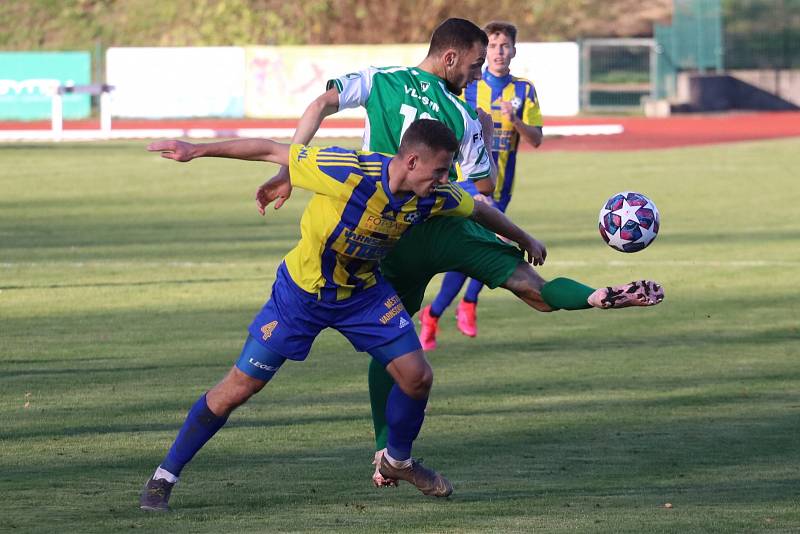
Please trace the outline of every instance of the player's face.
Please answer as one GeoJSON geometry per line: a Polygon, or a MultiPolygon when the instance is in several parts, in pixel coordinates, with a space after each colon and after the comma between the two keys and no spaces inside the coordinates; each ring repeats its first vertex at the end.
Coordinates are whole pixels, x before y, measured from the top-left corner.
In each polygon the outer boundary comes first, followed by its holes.
{"type": "Polygon", "coordinates": [[[516,54],[516,50],[513,42],[505,33],[497,32],[490,36],[487,51],[487,63],[489,71],[493,74],[498,75],[506,75],[509,71],[510,62],[516,54]]]}
{"type": "Polygon", "coordinates": [[[486,48],[481,42],[476,42],[470,50],[466,51],[456,52],[452,65],[446,69],[447,75],[446,80],[449,91],[459,95],[465,87],[470,83],[481,78],[481,70],[486,58],[486,48]]]}
{"type": "Polygon", "coordinates": [[[407,180],[408,187],[418,196],[423,198],[428,196],[433,193],[435,186],[440,185],[447,184],[449,180],[449,173],[451,165],[453,164],[454,154],[445,150],[433,151],[423,148],[413,154],[414,158],[413,162],[409,162],[407,180]]]}

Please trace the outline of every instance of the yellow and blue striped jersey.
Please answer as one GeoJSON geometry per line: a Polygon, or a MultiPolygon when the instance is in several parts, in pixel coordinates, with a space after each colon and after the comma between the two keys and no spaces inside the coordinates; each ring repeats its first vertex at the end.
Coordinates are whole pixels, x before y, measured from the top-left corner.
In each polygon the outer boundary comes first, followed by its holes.
{"type": "Polygon", "coordinates": [[[475,108],[481,108],[492,115],[494,122],[494,133],[492,153],[497,164],[498,174],[494,197],[497,202],[507,202],[512,193],[519,136],[510,120],[505,117],[501,110],[501,102],[505,101],[510,102],[515,113],[526,125],[542,127],[542,117],[537,95],[533,83],[527,80],[509,75],[501,77],[494,76],[488,70],[484,70],[482,79],[469,84],[462,95],[462,99],[475,108]]]}
{"type": "Polygon", "coordinates": [[[456,184],[438,185],[430,196],[423,198],[410,193],[390,193],[388,178],[388,164],[393,156],[375,152],[354,151],[336,147],[319,148],[296,144],[291,146],[289,170],[292,184],[315,193],[307,205],[301,220],[301,240],[284,260],[291,277],[298,286],[325,301],[344,300],[354,292],[375,285],[378,274],[378,264],[411,225],[418,224],[435,215],[471,216],[474,206],[474,200],[456,184]]]}

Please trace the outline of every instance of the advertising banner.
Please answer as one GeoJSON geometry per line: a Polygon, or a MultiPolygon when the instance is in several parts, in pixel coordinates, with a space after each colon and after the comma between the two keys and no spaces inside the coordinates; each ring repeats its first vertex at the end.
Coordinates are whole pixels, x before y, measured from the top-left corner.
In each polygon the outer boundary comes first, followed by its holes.
{"type": "MultiPolygon", "coordinates": [[[[269,46],[249,47],[245,50],[247,63],[245,109],[247,117],[286,118],[298,118],[314,99],[324,92],[327,80],[372,66],[415,66],[426,56],[428,45],[407,45],[343,45],[321,46],[269,46]]],[[[343,110],[336,117],[364,117],[363,110],[343,110]]]]}
{"type": "Polygon", "coordinates": [[[111,94],[112,114],[117,117],[144,118],[239,117],[244,116],[245,60],[245,50],[239,47],[159,47],[155,48],[111,48],[106,52],[106,82],[116,88],[111,94]]]}
{"type": "Polygon", "coordinates": [[[579,48],[576,42],[559,42],[555,43],[517,43],[517,53],[511,64],[511,72],[516,76],[529,79],[535,86],[543,115],[548,116],[575,116],[579,111],[579,48]]]}
{"type": "MultiPolygon", "coordinates": [[[[412,45],[365,45],[250,47],[246,48],[246,73],[245,114],[249,117],[278,118],[295,118],[300,116],[308,104],[325,90],[325,83],[329,79],[372,66],[416,66],[427,54],[427,44],[412,45]]],[[[521,43],[517,45],[517,56],[511,63],[512,74],[533,80],[539,95],[543,114],[553,116],[568,116],[577,114],[579,109],[579,49],[576,43],[521,43]]],[[[336,117],[364,117],[363,110],[345,110],[336,117]]]]}
{"type": "MultiPolygon", "coordinates": [[[[83,85],[91,82],[91,55],[87,52],[0,52],[0,120],[39,120],[51,118],[52,95],[59,85],[83,85]]],[[[63,117],[69,119],[77,119],[89,117],[91,110],[90,95],[66,94],[63,98],[63,117]]]]}

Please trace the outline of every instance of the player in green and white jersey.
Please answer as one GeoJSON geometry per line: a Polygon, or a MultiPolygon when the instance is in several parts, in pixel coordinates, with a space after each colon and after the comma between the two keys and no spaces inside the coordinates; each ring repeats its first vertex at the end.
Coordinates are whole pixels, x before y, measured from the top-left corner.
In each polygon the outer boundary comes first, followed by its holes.
{"type": "MultiPolygon", "coordinates": [[[[336,88],[339,110],[363,106],[367,112],[363,141],[363,146],[377,147],[381,152],[396,153],[398,146],[398,141],[411,123],[417,119],[437,119],[450,127],[460,142],[460,147],[457,157],[458,167],[454,166],[451,176],[452,181],[464,179],[474,182],[481,182],[487,192],[491,190],[491,159],[483,140],[483,129],[477,112],[455,96],[440,77],[420,68],[400,67],[370,68],[328,81],[328,89],[336,88]],[[456,174],[459,167],[463,177],[456,174]]],[[[483,58],[479,56],[474,62],[480,62],[483,58]]]]}
{"type": "MultiPolygon", "coordinates": [[[[481,194],[491,194],[494,187],[493,161],[483,139],[491,139],[492,119],[488,114],[476,111],[457,97],[469,82],[480,79],[488,41],[486,34],[470,21],[452,18],[441,23],[433,33],[427,57],[416,67],[370,68],[329,81],[326,92],[309,105],[299,122],[292,143],[308,144],[325,117],[343,109],[363,106],[367,112],[363,149],[395,154],[404,129],[416,118],[434,118],[447,124],[456,134],[459,144],[456,160],[459,170],[453,169],[452,177],[467,181],[481,194]]],[[[504,287],[537,311],[570,310],[654,305],[663,300],[663,290],[654,282],[640,281],[615,287],[593,288],[567,278],[546,281],[523,259],[519,250],[501,241],[492,233],[466,219],[434,218],[410,228],[380,265],[382,273],[395,289],[410,315],[419,311],[427,284],[437,274],[456,270],[482,282],[491,288],[504,287]]],[[[369,379],[378,462],[386,441],[385,404],[394,381],[382,367],[370,364],[369,379]]],[[[288,170],[284,168],[256,192],[256,200],[262,215],[267,204],[274,201],[277,210],[291,194],[288,170]]],[[[392,484],[376,471],[373,480],[376,485],[392,484]]],[[[385,213],[384,217],[389,220],[397,214],[385,213]]]]}

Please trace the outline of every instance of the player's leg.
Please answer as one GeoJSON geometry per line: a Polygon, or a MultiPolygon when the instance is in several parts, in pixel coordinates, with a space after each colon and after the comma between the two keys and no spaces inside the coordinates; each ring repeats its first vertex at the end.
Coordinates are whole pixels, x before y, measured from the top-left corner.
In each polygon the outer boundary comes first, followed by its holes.
{"type": "Polygon", "coordinates": [[[465,291],[464,300],[468,302],[477,303],[478,301],[479,295],[484,286],[484,284],[479,280],[471,278],[467,286],[467,290],[465,291]]]}
{"type": "Polygon", "coordinates": [[[433,372],[425,357],[415,333],[410,329],[401,337],[385,345],[374,348],[369,351],[374,360],[385,366],[387,373],[391,375],[395,383],[391,389],[386,401],[387,447],[379,457],[378,469],[383,479],[389,481],[404,480],[410,483],[426,495],[445,497],[452,493],[452,486],[446,478],[416,461],[411,455],[412,446],[418,435],[423,424],[427,402],[433,380],[433,372]]]}
{"type": "MultiPolygon", "coordinates": [[[[452,217],[436,217],[412,228],[401,238],[396,246],[381,263],[381,272],[397,293],[407,312],[412,316],[420,310],[428,283],[438,273],[453,271],[477,261],[484,261],[484,257],[460,253],[480,241],[490,240],[488,246],[499,252],[500,257],[493,263],[482,268],[482,280],[492,287],[497,287],[509,278],[522,260],[521,252],[497,239],[492,233],[473,223],[464,229],[464,219],[452,217]]],[[[378,361],[373,358],[369,365],[368,380],[371,404],[371,410],[375,432],[377,458],[387,446],[388,429],[385,417],[387,399],[395,383],[393,378],[378,361]]],[[[377,468],[372,478],[375,485],[386,485],[392,481],[385,481],[377,468]]]]}
{"type": "Polygon", "coordinates": [[[534,309],[544,312],[559,310],[577,310],[593,308],[623,308],[633,306],[650,306],[660,303],[664,297],[663,288],[655,282],[644,280],[631,282],[626,284],[595,289],[572,279],[561,277],[546,282],[533,268],[530,264],[520,263],[511,275],[502,285],[534,309]]]}
{"type": "Polygon", "coordinates": [[[145,486],[140,496],[140,508],[150,511],[167,511],[171,491],[183,469],[203,446],[225,425],[231,412],[246,402],[251,396],[260,391],[279,369],[285,358],[261,345],[249,335],[237,363],[218,384],[199,398],[190,409],[183,424],[167,454],[145,486]]]}
{"type": "MultiPolygon", "coordinates": [[[[463,299],[459,302],[456,312],[456,322],[458,330],[468,337],[476,337],[478,332],[477,327],[477,309],[479,293],[484,286],[482,281],[475,278],[471,278],[467,286],[463,299]]],[[[498,200],[493,201],[493,205],[504,214],[510,201],[510,197],[506,196],[498,200]]]]}
{"type": "Polygon", "coordinates": [[[423,309],[420,318],[420,341],[425,352],[435,350],[436,346],[436,337],[438,333],[438,320],[456,297],[460,291],[463,285],[466,280],[466,276],[458,272],[448,272],[445,275],[439,292],[431,304],[423,309]]]}
{"type": "Polygon", "coordinates": [[[277,273],[271,297],[256,316],[248,328],[249,334],[234,368],[220,382],[193,405],[174,443],[154,475],[148,482],[140,497],[140,505],[144,510],[167,511],[170,492],[183,468],[225,423],[231,412],[263,388],[274,375],[286,359],[303,360],[307,355],[315,337],[325,325],[316,320],[313,311],[314,299],[297,291],[282,263],[277,273]]]}
{"type": "MultiPolygon", "coordinates": [[[[476,223],[456,217],[436,217],[410,229],[381,263],[381,272],[396,290],[407,311],[413,316],[421,308],[426,286],[435,275],[441,272],[460,271],[492,288],[501,286],[511,291],[524,302],[538,311],[571,310],[658,304],[663,298],[663,290],[653,282],[634,282],[620,286],[595,289],[573,280],[562,277],[547,282],[530,265],[523,261],[521,252],[515,247],[502,242],[493,234],[476,223]]],[[[386,398],[394,382],[381,366],[372,361],[370,365],[369,383],[373,420],[376,431],[376,451],[385,448],[386,425],[383,416],[386,398]]]]}
{"type": "Polygon", "coordinates": [[[433,375],[414,330],[412,320],[395,291],[386,281],[379,281],[376,285],[357,296],[348,299],[347,308],[342,310],[333,327],[345,335],[357,350],[368,352],[387,377],[385,393],[372,407],[374,413],[381,404],[385,410],[380,422],[381,429],[376,425],[378,435],[385,435],[386,442],[379,448],[376,457],[379,469],[387,462],[394,461],[398,477],[379,475],[380,480],[376,479],[376,485],[389,485],[398,478],[409,481],[426,494],[445,496],[450,491],[439,476],[414,462],[410,458],[411,446],[422,424],[433,375]]]}

